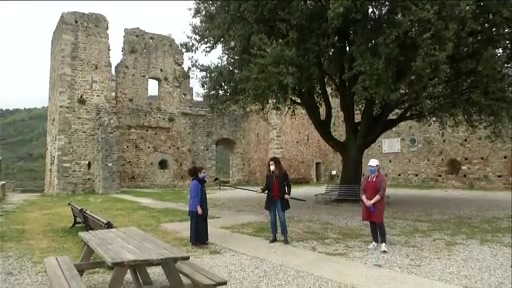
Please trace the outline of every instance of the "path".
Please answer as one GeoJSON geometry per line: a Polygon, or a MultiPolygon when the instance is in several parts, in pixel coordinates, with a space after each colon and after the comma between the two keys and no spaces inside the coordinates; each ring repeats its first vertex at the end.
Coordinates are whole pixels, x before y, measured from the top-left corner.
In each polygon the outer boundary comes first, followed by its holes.
{"type": "Polygon", "coordinates": [[[0,221],[3,221],[3,216],[7,214],[22,203],[27,200],[29,200],[39,196],[41,194],[35,193],[7,193],[6,198],[1,202],[0,203],[0,221]]]}
{"type": "MultiPolygon", "coordinates": [[[[358,287],[426,287],[439,288],[458,287],[447,284],[415,276],[367,265],[346,261],[339,258],[318,253],[290,246],[286,246],[279,244],[271,245],[263,239],[231,232],[221,228],[223,226],[264,220],[264,217],[239,212],[216,210],[214,215],[222,218],[210,220],[209,234],[214,243],[220,246],[268,261],[332,280],[358,287]]],[[[146,198],[123,195],[113,195],[115,197],[138,202],[146,206],[156,208],[172,208],[187,211],[188,207],[184,204],[169,203],[146,198]]],[[[169,223],[161,225],[163,229],[177,233],[183,236],[188,236],[189,230],[189,222],[169,223]]]]}

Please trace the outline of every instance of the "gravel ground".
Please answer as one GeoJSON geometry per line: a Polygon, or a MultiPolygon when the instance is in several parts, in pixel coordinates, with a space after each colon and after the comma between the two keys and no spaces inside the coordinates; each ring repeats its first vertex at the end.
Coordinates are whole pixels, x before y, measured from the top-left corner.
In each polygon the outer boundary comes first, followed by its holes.
{"type": "MultiPolygon", "coordinates": [[[[310,229],[315,221],[327,222],[345,227],[354,227],[368,233],[368,240],[344,241],[338,240],[301,243],[294,243],[290,234],[292,245],[366,264],[379,264],[385,268],[465,287],[512,287],[511,217],[511,193],[503,192],[489,192],[450,190],[425,190],[389,189],[390,201],[386,208],[389,251],[387,255],[367,251],[366,247],[371,241],[367,225],[361,223],[359,203],[338,203],[326,205],[315,204],[311,195],[322,192],[322,187],[302,187],[293,190],[294,196],[306,198],[307,203],[292,201],[292,208],[287,214],[294,229],[310,229]],[[481,245],[479,241],[465,239],[451,233],[429,234],[429,223],[445,219],[463,218],[482,219],[479,223],[486,226],[486,220],[497,216],[511,232],[500,240],[481,245]],[[405,226],[410,226],[414,219],[420,220],[424,230],[416,235],[404,235],[401,229],[405,226]]],[[[263,196],[240,191],[226,190],[211,196],[212,203],[220,208],[241,211],[268,217],[263,208],[263,196]]],[[[414,227],[407,227],[410,231],[414,231],[414,227]]],[[[432,226],[435,232],[437,227],[432,226]]]]}
{"type": "MultiPolygon", "coordinates": [[[[256,288],[287,287],[307,288],[318,287],[329,287],[348,288],[348,286],[331,281],[286,267],[273,264],[263,260],[228,250],[224,250],[222,254],[215,255],[192,257],[194,262],[228,279],[228,285],[223,287],[252,287],[256,288]]],[[[50,287],[42,265],[36,265],[26,257],[22,257],[11,254],[2,254],[0,258],[1,263],[0,278],[3,287],[9,288],[14,287],[50,287]]],[[[103,273],[86,273],[83,278],[88,287],[106,287],[110,275],[103,273]]],[[[154,287],[169,287],[160,268],[149,268],[149,272],[154,282],[154,287]]],[[[135,287],[132,283],[129,272],[122,287],[127,288],[135,287]]]]}

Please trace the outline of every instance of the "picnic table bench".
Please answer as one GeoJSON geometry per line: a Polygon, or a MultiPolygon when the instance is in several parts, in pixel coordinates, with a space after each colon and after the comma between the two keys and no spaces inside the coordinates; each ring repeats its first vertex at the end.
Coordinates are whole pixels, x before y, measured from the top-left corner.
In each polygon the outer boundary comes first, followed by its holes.
{"type": "Polygon", "coordinates": [[[44,262],[47,274],[48,274],[51,287],[56,288],[86,288],[85,284],[82,282],[81,276],[76,269],[70,257],[66,256],[57,256],[55,257],[49,257],[44,259],[44,262]]]}
{"type": "Polygon", "coordinates": [[[82,207],[77,206],[70,201],[68,204],[71,210],[73,218],[73,222],[70,229],[79,224],[83,224],[87,231],[94,230],[107,229],[111,229],[115,226],[109,221],[105,219],[82,207]]]}
{"type": "Polygon", "coordinates": [[[126,275],[129,271],[136,287],[142,287],[154,284],[147,270],[147,267],[160,266],[172,287],[185,287],[180,273],[190,281],[194,287],[214,287],[228,285],[226,280],[189,261],[190,256],[173,247],[134,227],[78,232],[84,244],[84,248],[79,263],[73,264],[67,256],[51,257],[45,259],[45,265],[53,288],[82,288],[81,275],[88,270],[107,267],[113,269],[108,288],[121,288],[126,275]],[[91,261],[93,254],[100,256],[103,261],[91,261]]]}
{"type": "Polygon", "coordinates": [[[223,286],[227,285],[227,280],[209,271],[190,261],[181,261],[176,264],[176,269],[183,275],[190,280],[193,287],[216,287],[223,286]]]}

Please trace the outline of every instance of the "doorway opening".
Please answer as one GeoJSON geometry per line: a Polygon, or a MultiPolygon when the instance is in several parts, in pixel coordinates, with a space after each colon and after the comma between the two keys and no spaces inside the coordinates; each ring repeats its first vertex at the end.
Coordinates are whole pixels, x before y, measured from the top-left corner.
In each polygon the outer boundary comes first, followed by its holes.
{"type": "Polygon", "coordinates": [[[315,162],[315,181],[317,182],[321,182],[322,180],[322,163],[320,162],[315,162]]]}
{"type": "Polygon", "coordinates": [[[234,140],[227,138],[222,138],[216,141],[215,148],[215,173],[218,178],[223,181],[229,183],[231,179],[232,162],[232,158],[234,150],[236,144],[234,140]]]}

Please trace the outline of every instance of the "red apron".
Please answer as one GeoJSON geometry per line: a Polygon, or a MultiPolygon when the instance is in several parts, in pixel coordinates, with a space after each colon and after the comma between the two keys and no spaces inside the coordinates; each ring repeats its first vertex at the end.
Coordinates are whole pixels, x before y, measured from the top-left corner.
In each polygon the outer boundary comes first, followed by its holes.
{"type": "MultiPolygon", "coordinates": [[[[363,202],[362,215],[362,221],[370,221],[378,223],[384,223],[384,218],[385,202],[383,198],[374,204],[375,210],[372,212],[363,202]]],[[[365,185],[364,194],[368,200],[372,200],[376,196],[378,195],[379,191],[379,184],[378,186],[379,181],[378,177],[383,177],[382,175],[378,175],[373,181],[367,180],[365,185]]]]}

